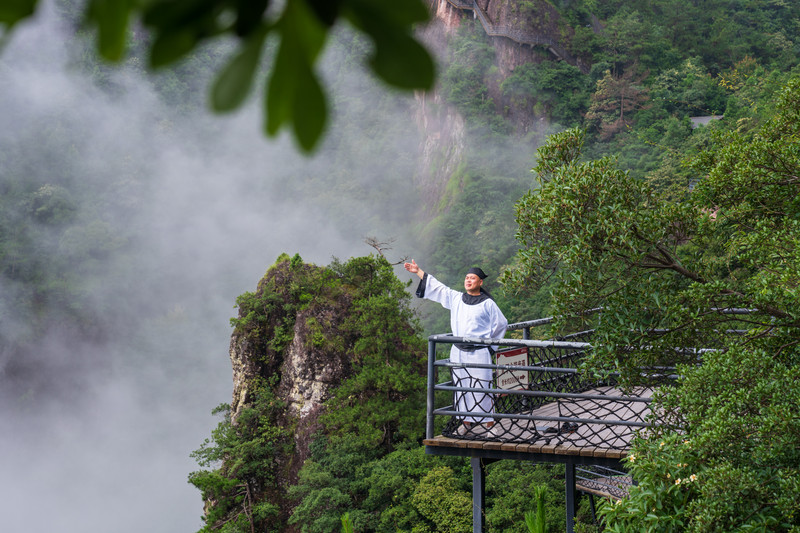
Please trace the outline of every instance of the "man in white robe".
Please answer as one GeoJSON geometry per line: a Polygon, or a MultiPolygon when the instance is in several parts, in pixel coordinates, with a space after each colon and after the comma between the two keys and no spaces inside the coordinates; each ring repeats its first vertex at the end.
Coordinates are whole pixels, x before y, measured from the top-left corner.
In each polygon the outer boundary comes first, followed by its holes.
{"type": "MultiPolygon", "coordinates": [[[[473,268],[468,271],[464,281],[465,293],[448,288],[431,275],[426,273],[413,260],[403,265],[408,272],[417,274],[421,281],[416,292],[418,297],[425,298],[439,303],[451,312],[451,330],[454,336],[465,337],[504,338],[508,322],[493,299],[482,287],[486,274],[479,268],[473,268]]],[[[473,424],[484,423],[488,429],[494,425],[493,419],[481,415],[494,413],[493,396],[489,393],[465,392],[455,392],[455,407],[457,411],[473,413],[477,415],[463,416],[463,425],[458,428],[457,433],[463,434],[471,429],[473,424]]],[[[451,347],[450,362],[458,363],[491,364],[493,354],[498,347],[492,346],[455,344],[451,347]]],[[[491,368],[475,368],[453,367],[452,372],[455,387],[484,388],[491,387],[493,379],[491,368]]]]}

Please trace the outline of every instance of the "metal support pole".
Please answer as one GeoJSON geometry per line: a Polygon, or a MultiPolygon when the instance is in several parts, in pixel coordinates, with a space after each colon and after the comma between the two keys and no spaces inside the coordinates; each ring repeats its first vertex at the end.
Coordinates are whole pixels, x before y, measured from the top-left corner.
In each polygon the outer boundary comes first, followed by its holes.
{"type": "Polygon", "coordinates": [[[593,493],[588,493],[590,503],[590,507],[592,516],[593,523],[596,527],[600,527],[597,519],[596,508],[594,497],[593,493]]]}
{"type": "Polygon", "coordinates": [[[480,458],[472,457],[471,461],[473,480],[473,533],[483,533],[485,522],[485,466],[480,458]]]}
{"type": "Polygon", "coordinates": [[[565,480],[566,502],[566,533],[574,533],[574,521],[576,505],[575,464],[569,461],[565,466],[565,480]]]}
{"type": "Polygon", "coordinates": [[[524,329],[523,327],[523,340],[530,340],[530,329],[529,327],[525,327],[524,329]]]}
{"type": "Polygon", "coordinates": [[[434,408],[434,388],[436,380],[435,357],[436,359],[435,345],[434,341],[428,340],[428,369],[427,392],[427,407],[426,430],[426,438],[430,439],[434,438],[434,418],[433,414],[434,408]]]}

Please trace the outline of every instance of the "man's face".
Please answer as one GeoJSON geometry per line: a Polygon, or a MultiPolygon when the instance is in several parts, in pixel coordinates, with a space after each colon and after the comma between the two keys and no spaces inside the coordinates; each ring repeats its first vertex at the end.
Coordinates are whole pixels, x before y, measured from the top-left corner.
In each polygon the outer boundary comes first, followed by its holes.
{"type": "Polygon", "coordinates": [[[480,288],[483,282],[476,274],[471,273],[466,275],[464,283],[464,286],[467,292],[471,294],[480,292],[480,288]]]}

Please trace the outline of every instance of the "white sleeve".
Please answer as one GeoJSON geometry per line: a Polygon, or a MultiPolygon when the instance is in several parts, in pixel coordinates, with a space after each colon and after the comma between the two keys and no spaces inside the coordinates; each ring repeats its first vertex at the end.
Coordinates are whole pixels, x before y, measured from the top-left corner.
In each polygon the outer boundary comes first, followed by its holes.
{"type": "Polygon", "coordinates": [[[429,274],[426,274],[424,297],[425,298],[440,304],[447,309],[452,309],[453,305],[453,301],[461,298],[462,293],[449,288],[440,282],[433,276],[429,274]]]}

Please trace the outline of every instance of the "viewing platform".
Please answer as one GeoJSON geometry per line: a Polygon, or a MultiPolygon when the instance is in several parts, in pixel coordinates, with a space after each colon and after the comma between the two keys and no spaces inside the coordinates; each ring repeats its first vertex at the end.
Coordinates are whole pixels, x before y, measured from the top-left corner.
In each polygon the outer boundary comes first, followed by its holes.
{"type": "Polygon", "coordinates": [[[564,464],[566,469],[567,532],[573,531],[577,492],[589,494],[594,510],[594,496],[618,499],[624,496],[634,481],[625,471],[623,461],[637,432],[646,432],[656,421],[651,408],[653,389],[645,387],[623,389],[613,375],[600,379],[580,371],[580,366],[592,346],[590,341],[593,331],[589,330],[549,340],[530,340],[530,329],[553,322],[551,318],[509,325],[508,331],[522,331],[522,338],[495,339],[456,337],[452,335],[431,335],[428,340],[427,424],[424,445],[427,454],[470,457],[473,470],[473,532],[483,532],[484,486],[485,465],[505,459],[564,464]],[[449,357],[450,346],[455,343],[477,346],[499,346],[491,364],[452,363],[449,357]],[[491,383],[455,383],[451,370],[455,368],[490,368],[494,377],[491,383]],[[487,393],[492,399],[492,411],[458,411],[454,398],[458,395],[474,395],[476,410],[487,393]],[[461,420],[471,416],[476,422],[467,427],[461,420]]]}

